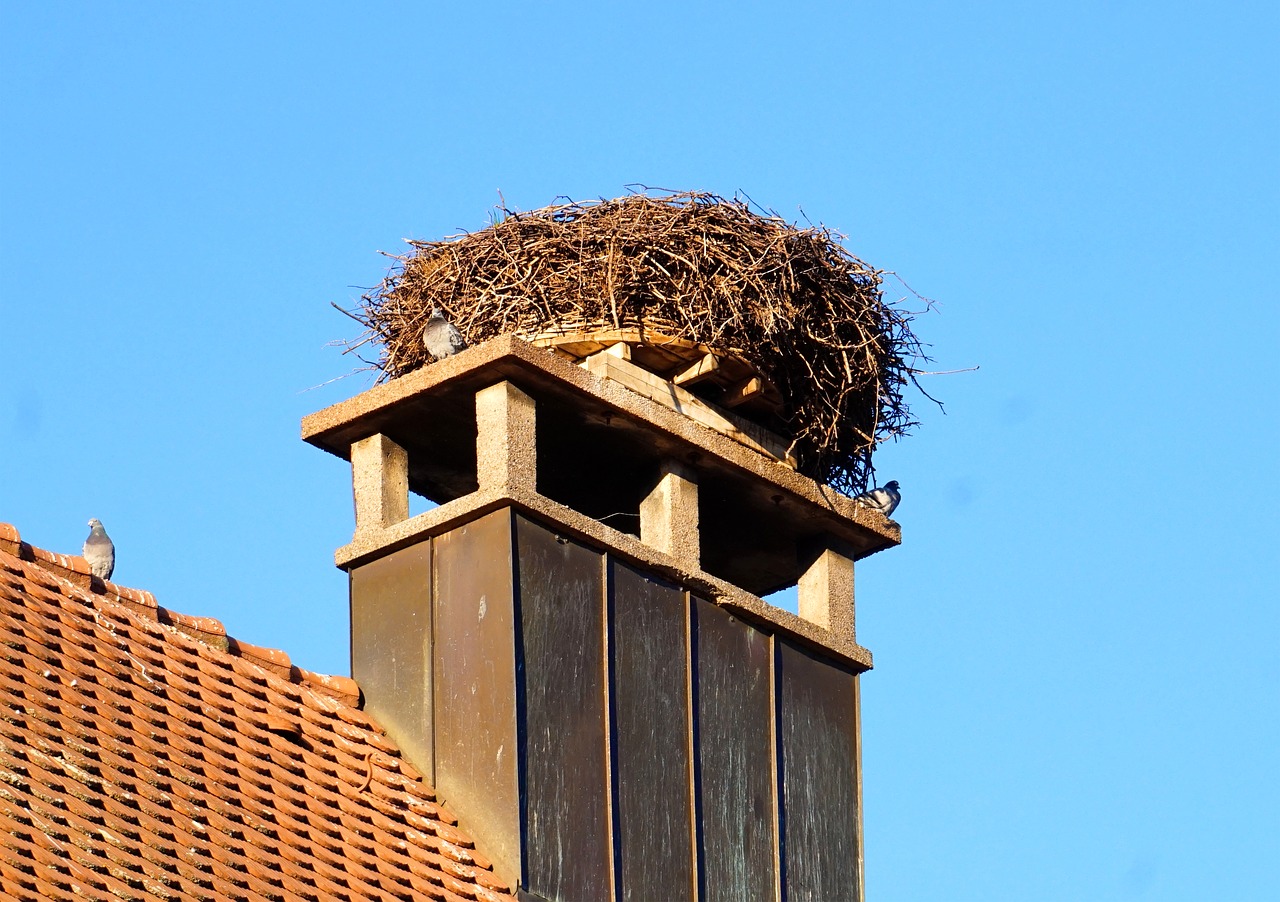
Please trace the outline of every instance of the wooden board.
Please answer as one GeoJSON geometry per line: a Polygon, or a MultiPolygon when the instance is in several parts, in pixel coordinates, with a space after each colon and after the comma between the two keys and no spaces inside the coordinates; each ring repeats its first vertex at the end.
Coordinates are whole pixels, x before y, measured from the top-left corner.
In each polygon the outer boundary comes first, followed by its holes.
{"type": "Polygon", "coordinates": [[[611,561],[610,573],[613,697],[615,715],[621,899],[627,902],[692,898],[695,880],[689,723],[691,716],[688,693],[687,616],[683,590],[611,561]]]}
{"type": "Polygon", "coordinates": [[[690,386],[713,376],[721,367],[720,360],[714,353],[708,353],[683,370],[673,376],[670,381],[680,386],[690,386]]]}
{"type": "Polygon", "coordinates": [[[359,683],[366,699],[365,710],[394,736],[408,759],[430,779],[434,781],[434,764],[431,668],[432,644],[432,547],[430,542],[422,542],[353,569],[350,576],[352,677],[359,683]]]}
{"type": "Polygon", "coordinates": [[[612,897],[613,869],[608,762],[604,644],[605,599],[603,554],[556,535],[545,527],[516,516],[516,568],[518,572],[519,635],[517,640],[523,668],[520,714],[523,743],[521,758],[525,836],[525,887],[533,893],[551,900],[608,899],[612,897]]]}
{"type": "Polygon", "coordinates": [[[759,426],[725,411],[721,411],[682,388],[632,363],[607,352],[601,352],[588,357],[581,365],[596,375],[616,381],[637,393],[683,414],[702,425],[730,438],[747,447],[794,469],[795,460],[787,456],[787,441],[759,426]]]}
{"type": "Polygon", "coordinates": [[[776,782],[774,772],[774,755],[770,647],[769,636],[703,599],[694,600],[696,645],[696,735],[701,833],[702,870],[700,899],[704,902],[740,902],[744,900],[769,900],[777,898],[776,782]]]}
{"type": "Polygon", "coordinates": [[[688,340],[666,335],[649,329],[624,328],[620,329],[599,329],[568,331],[550,331],[527,337],[527,341],[540,347],[555,347],[582,358],[590,355],[618,342],[626,342],[630,344],[645,344],[673,352],[673,356],[679,356],[678,351],[696,351],[698,356],[711,352],[710,348],[688,340]]]}
{"type": "Polygon", "coordinates": [[[789,642],[779,642],[779,724],[783,796],[785,813],[784,862],[786,897],[790,902],[860,902],[860,867],[855,676],[789,642]]]}
{"type": "Polygon", "coordinates": [[[644,369],[663,379],[690,386],[701,383],[711,387],[699,393],[713,399],[721,393],[727,396],[736,388],[755,378],[760,379],[759,390],[740,400],[751,414],[775,418],[781,416],[783,401],[776,387],[735,349],[712,347],[645,328],[550,331],[522,337],[533,344],[551,349],[558,355],[579,364],[589,357],[611,348],[644,369]]]}
{"type": "Polygon", "coordinates": [[[433,651],[435,731],[435,786],[441,798],[458,811],[463,828],[480,843],[504,879],[519,879],[521,852],[517,755],[513,753],[517,742],[515,632],[511,559],[512,513],[502,509],[434,539],[435,587],[433,611],[435,638],[433,651]]]}

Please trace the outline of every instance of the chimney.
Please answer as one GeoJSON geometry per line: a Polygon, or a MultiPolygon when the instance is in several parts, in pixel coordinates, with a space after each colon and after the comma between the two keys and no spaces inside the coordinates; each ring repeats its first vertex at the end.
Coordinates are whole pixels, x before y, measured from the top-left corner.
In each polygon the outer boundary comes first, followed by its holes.
{"type": "Polygon", "coordinates": [[[352,669],[369,710],[431,782],[499,873],[529,900],[862,900],[859,675],[871,667],[871,654],[855,641],[853,562],[901,541],[897,525],[787,466],[786,442],[635,363],[627,341],[603,341],[576,366],[569,355],[504,335],[391,381],[303,420],[303,438],[352,464],[356,518],[355,537],[335,555],[350,578],[352,669]],[[761,596],[798,584],[799,615],[771,606],[761,596]],[[410,518],[409,492],[434,500],[439,506],[410,518]]]}

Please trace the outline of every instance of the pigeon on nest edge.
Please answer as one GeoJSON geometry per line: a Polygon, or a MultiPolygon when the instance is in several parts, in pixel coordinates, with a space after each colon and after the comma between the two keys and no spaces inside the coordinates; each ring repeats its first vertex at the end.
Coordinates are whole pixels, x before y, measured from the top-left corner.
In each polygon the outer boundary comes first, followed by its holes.
{"type": "Polygon", "coordinates": [[[901,497],[899,489],[899,484],[895,479],[886,483],[883,487],[874,489],[852,499],[857,503],[878,511],[889,517],[900,503],[901,497]]]}
{"type": "Polygon", "coordinates": [[[110,579],[114,568],[115,558],[115,551],[113,543],[107,534],[100,520],[94,518],[88,521],[91,531],[83,546],[83,555],[89,565],[92,574],[104,580],[110,579]]]}
{"type": "Polygon", "coordinates": [[[441,360],[466,348],[466,343],[456,326],[446,318],[440,307],[434,306],[427,323],[423,330],[422,337],[425,348],[436,360],[441,360]]]}

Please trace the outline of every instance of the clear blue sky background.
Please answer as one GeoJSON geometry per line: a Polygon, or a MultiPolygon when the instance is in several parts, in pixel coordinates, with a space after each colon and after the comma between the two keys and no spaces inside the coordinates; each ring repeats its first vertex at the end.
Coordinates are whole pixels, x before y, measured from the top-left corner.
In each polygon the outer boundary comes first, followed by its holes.
{"type": "Polygon", "coordinates": [[[979,373],[932,379],[947,415],[921,401],[919,434],[881,453],[880,474],[902,481],[904,544],[859,568],[859,637],[877,656],[863,684],[868,891],[873,900],[1273,900],[1280,886],[1280,597],[1276,580],[1277,250],[1280,246],[1280,20],[1275,3],[1115,3],[579,4],[290,3],[0,4],[0,516],[41,547],[77,552],[90,516],[102,517],[119,546],[118,580],[154,591],[163,605],[224,620],[233,636],[286,650],[308,669],[347,672],[347,587],[330,554],[351,536],[350,483],[345,465],[299,441],[299,417],[368,387],[363,374],[308,392],[354,366],[325,343],[356,332],[328,303],[349,304],[386,272],[378,250],[481,226],[500,189],[511,207],[621,194],[628,183],[748,194],[787,216],[807,215],[847,234],[849,249],[942,303],[917,325],[943,369],[981,364],[979,373]]]}

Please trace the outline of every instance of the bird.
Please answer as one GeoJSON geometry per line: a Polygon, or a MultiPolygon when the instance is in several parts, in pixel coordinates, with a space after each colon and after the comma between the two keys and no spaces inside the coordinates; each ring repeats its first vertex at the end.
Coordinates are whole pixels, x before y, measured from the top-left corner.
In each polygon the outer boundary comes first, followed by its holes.
{"type": "Polygon", "coordinates": [[[434,306],[422,334],[423,342],[426,349],[436,360],[444,359],[466,348],[467,344],[456,326],[447,319],[439,306],[434,306]]]}
{"type": "Polygon", "coordinates": [[[83,555],[88,563],[92,574],[104,580],[109,580],[114,569],[115,559],[115,549],[100,520],[93,518],[88,521],[91,531],[83,546],[83,555]]]}
{"type": "Polygon", "coordinates": [[[896,480],[888,481],[884,486],[864,493],[854,498],[855,502],[880,512],[887,517],[891,515],[899,504],[901,499],[899,484],[896,480]]]}

